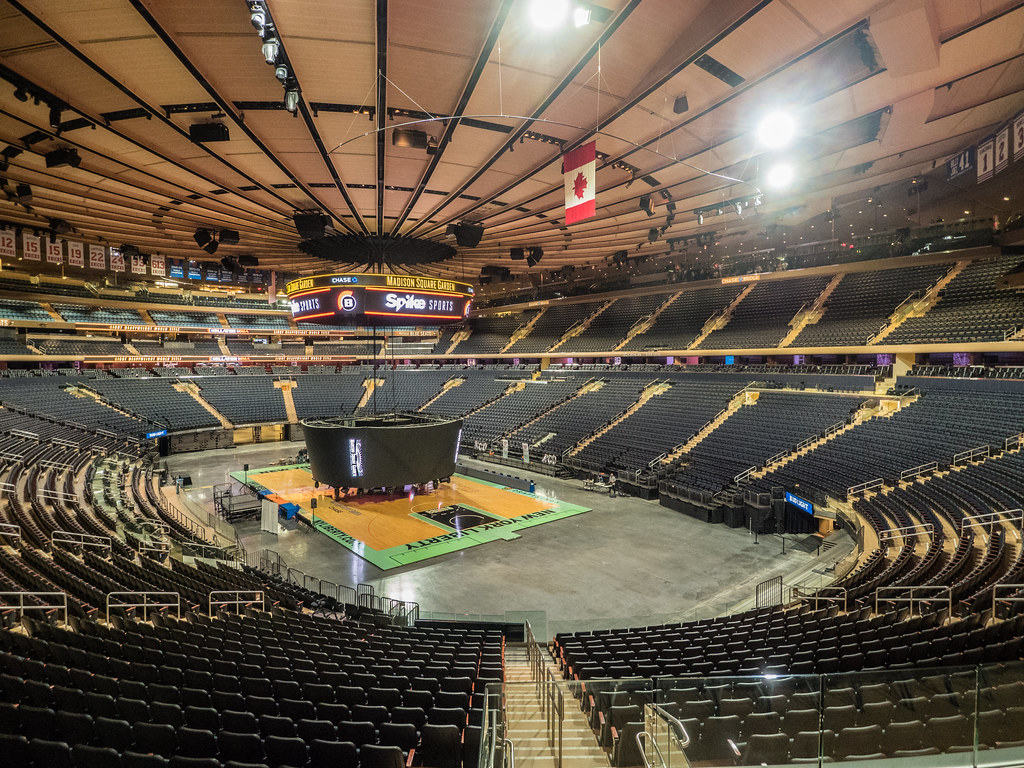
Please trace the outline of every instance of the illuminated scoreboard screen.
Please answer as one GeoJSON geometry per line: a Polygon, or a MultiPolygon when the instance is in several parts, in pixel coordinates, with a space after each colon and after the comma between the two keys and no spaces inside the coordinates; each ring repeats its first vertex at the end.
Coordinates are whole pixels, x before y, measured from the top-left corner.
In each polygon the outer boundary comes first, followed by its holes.
{"type": "Polygon", "coordinates": [[[309,322],[333,325],[437,325],[463,321],[470,312],[474,288],[469,284],[440,278],[384,274],[325,274],[297,279],[286,284],[286,293],[289,300],[293,319],[298,322],[309,322]]]}

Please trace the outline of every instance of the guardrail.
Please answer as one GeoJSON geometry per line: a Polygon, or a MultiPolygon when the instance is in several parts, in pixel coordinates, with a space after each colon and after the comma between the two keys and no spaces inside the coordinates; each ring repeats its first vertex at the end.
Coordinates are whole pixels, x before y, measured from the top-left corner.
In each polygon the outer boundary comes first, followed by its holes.
{"type": "Polygon", "coordinates": [[[1004,442],[1004,450],[1009,451],[1019,448],[1024,440],[1024,432],[1007,438],[1004,442]]]}
{"type": "Polygon", "coordinates": [[[143,608],[143,621],[148,621],[148,609],[174,608],[177,612],[177,619],[181,618],[181,601],[180,594],[175,592],[143,591],[110,592],[106,595],[106,622],[110,624],[110,613],[112,608],[143,608]],[[134,598],[136,602],[118,601],[122,597],[128,599],[134,598]],[[173,602],[166,599],[161,601],[156,598],[168,598],[173,597],[173,602]],[[143,602],[137,602],[140,597],[143,602]]]}
{"type": "Polygon", "coordinates": [[[783,458],[789,455],[790,451],[786,450],[782,450],[765,461],[764,466],[767,467],[779,461],[783,458]]]}
{"type": "Polygon", "coordinates": [[[22,536],[20,525],[9,523],[0,523],[0,536],[8,536],[14,538],[21,538],[22,536]]]}
{"type": "Polygon", "coordinates": [[[741,483],[747,481],[751,475],[758,470],[758,466],[752,466],[737,475],[732,480],[737,483],[741,483]]]}
{"type": "Polygon", "coordinates": [[[231,605],[235,606],[236,614],[240,614],[242,606],[247,607],[258,604],[260,610],[265,610],[265,596],[263,590],[216,590],[210,592],[208,598],[208,614],[212,619],[215,615],[214,606],[218,607],[231,605]]]}
{"type": "Polygon", "coordinates": [[[981,458],[990,456],[991,446],[986,444],[982,446],[955,454],[952,460],[953,465],[975,461],[981,458]]]}
{"type": "Polygon", "coordinates": [[[1024,589],[1024,584],[1004,583],[1006,584],[997,584],[993,586],[992,595],[992,618],[995,619],[996,615],[997,603],[1000,601],[998,596],[1000,591],[1006,591],[1008,595],[1002,598],[1002,603],[1007,603],[1024,602],[1024,596],[1016,597],[1008,596],[1013,593],[1024,589]]]}
{"type": "Polygon", "coordinates": [[[855,494],[869,491],[884,485],[884,481],[882,477],[856,485],[848,487],[847,492],[847,497],[851,496],[855,494]]]}
{"type": "Polygon", "coordinates": [[[926,473],[936,471],[938,468],[938,463],[933,461],[909,469],[903,470],[900,475],[900,481],[904,482],[912,479],[926,473]]]}
{"type": "Polygon", "coordinates": [[[917,586],[887,586],[875,588],[875,614],[879,613],[879,604],[882,600],[882,593],[910,593],[903,597],[886,597],[883,601],[893,603],[909,603],[912,614],[915,604],[936,602],[940,601],[946,602],[950,616],[952,616],[952,587],[939,585],[931,586],[915,585],[917,586]],[[935,597],[929,597],[926,595],[944,595],[945,596],[935,597]]]}
{"type": "Polygon", "coordinates": [[[1003,340],[1007,341],[1013,338],[1020,330],[1019,326],[1014,325],[1013,327],[1004,331],[1003,340]]]}
{"type": "Polygon", "coordinates": [[[790,586],[790,601],[804,601],[808,602],[813,601],[814,605],[814,610],[817,610],[819,601],[841,604],[841,610],[845,613],[848,608],[848,591],[845,587],[837,586],[830,586],[818,587],[813,594],[803,594],[801,585],[790,586]],[[830,594],[822,594],[827,592],[834,592],[839,593],[834,595],[830,594]]]}
{"type": "Polygon", "coordinates": [[[652,718],[645,717],[645,729],[636,734],[636,742],[645,768],[655,768],[655,763],[648,755],[647,742],[653,747],[656,756],[658,768],[669,768],[671,761],[666,759],[657,742],[656,734],[649,732],[647,723],[654,718],[659,718],[665,721],[668,726],[671,737],[671,744],[683,754],[683,766],[690,765],[683,750],[691,744],[690,737],[683,723],[660,705],[652,703],[644,704],[644,713],[651,712],[652,718]]]}
{"type": "Polygon", "coordinates": [[[965,515],[960,522],[960,532],[961,536],[969,528],[977,527],[990,531],[992,526],[1000,523],[1005,519],[1011,523],[1015,522],[1019,524],[1013,529],[1018,541],[1021,541],[1021,530],[1024,526],[1024,509],[1018,508],[1016,509],[971,515],[965,515]]]}
{"type": "Polygon", "coordinates": [[[880,544],[904,538],[915,537],[919,534],[927,534],[930,536],[934,536],[934,525],[930,523],[913,525],[887,529],[880,531],[878,535],[878,539],[880,544]]]}
{"type": "Polygon", "coordinates": [[[35,591],[13,591],[11,592],[0,592],[0,598],[5,600],[0,606],[0,610],[7,611],[12,610],[17,611],[17,618],[21,618],[26,610],[44,610],[49,611],[58,610],[63,611],[63,622],[67,624],[68,615],[67,604],[67,595],[63,592],[35,591]],[[25,598],[30,597],[41,598],[59,596],[60,602],[55,604],[31,605],[25,605],[25,598]],[[17,596],[18,600],[17,606],[7,603],[5,599],[17,596]]]}
{"type": "Polygon", "coordinates": [[[109,552],[112,548],[111,537],[107,536],[103,536],[67,531],[56,530],[51,532],[51,549],[58,544],[66,544],[81,546],[87,548],[105,549],[109,552]]]}

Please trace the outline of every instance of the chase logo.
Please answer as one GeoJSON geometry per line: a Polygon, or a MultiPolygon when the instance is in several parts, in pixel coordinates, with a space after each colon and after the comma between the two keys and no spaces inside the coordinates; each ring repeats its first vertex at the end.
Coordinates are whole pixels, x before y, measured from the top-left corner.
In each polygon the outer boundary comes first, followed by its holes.
{"type": "Polygon", "coordinates": [[[355,310],[357,305],[356,299],[352,291],[344,291],[339,294],[337,303],[340,310],[346,312],[351,312],[355,310]]]}

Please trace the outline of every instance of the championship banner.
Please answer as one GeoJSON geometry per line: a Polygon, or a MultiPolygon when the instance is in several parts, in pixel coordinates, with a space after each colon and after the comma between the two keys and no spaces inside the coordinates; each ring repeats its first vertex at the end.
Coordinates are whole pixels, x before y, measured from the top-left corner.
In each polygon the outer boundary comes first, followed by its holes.
{"type": "Polygon", "coordinates": [[[596,215],[596,140],[563,154],[566,226],[596,215]]]}
{"type": "Polygon", "coordinates": [[[119,251],[112,249],[110,255],[110,270],[114,272],[125,272],[125,263],[124,256],[119,251]]]}
{"type": "Polygon", "coordinates": [[[8,258],[12,259],[16,258],[16,243],[14,230],[0,229],[0,258],[8,258]]]}
{"type": "Polygon", "coordinates": [[[1010,150],[1009,149],[1010,137],[1009,126],[1006,126],[997,133],[995,139],[995,149],[994,172],[999,173],[1005,171],[1008,166],[1010,150]]]}
{"type": "Polygon", "coordinates": [[[98,269],[102,270],[106,269],[106,261],[105,250],[103,246],[89,244],[89,267],[93,269],[98,269]]]}
{"type": "Polygon", "coordinates": [[[163,255],[152,255],[150,258],[150,273],[154,276],[165,277],[165,261],[163,255]]]}
{"type": "Polygon", "coordinates": [[[523,463],[528,464],[530,463],[530,444],[527,442],[522,442],[522,457],[523,463]]]}
{"type": "Polygon", "coordinates": [[[30,261],[41,261],[41,254],[39,238],[34,235],[27,232],[23,232],[22,239],[23,259],[30,261]]]}
{"type": "Polygon", "coordinates": [[[67,241],[68,257],[68,261],[69,265],[79,267],[84,267],[84,248],[82,242],[67,241]]]}
{"type": "Polygon", "coordinates": [[[1023,112],[1015,118],[1013,122],[1013,158],[1016,163],[1024,159],[1024,112],[1023,112]]]}
{"type": "Polygon", "coordinates": [[[188,267],[188,278],[191,280],[201,280],[202,276],[199,264],[195,262],[189,262],[188,267]]]}
{"type": "Polygon", "coordinates": [[[141,255],[133,255],[131,258],[131,270],[132,274],[146,275],[146,268],[145,257],[141,255]]]}
{"type": "Polygon", "coordinates": [[[994,138],[990,138],[979,144],[977,150],[977,168],[978,172],[977,181],[979,184],[989,180],[993,177],[994,169],[994,138]]]}
{"type": "Polygon", "coordinates": [[[171,259],[169,263],[169,276],[172,278],[176,278],[183,279],[185,275],[184,272],[184,266],[181,260],[175,260],[171,259]]]}
{"type": "Polygon", "coordinates": [[[48,263],[55,264],[63,264],[63,241],[58,240],[56,242],[48,240],[46,248],[46,259],[48,263]]]}

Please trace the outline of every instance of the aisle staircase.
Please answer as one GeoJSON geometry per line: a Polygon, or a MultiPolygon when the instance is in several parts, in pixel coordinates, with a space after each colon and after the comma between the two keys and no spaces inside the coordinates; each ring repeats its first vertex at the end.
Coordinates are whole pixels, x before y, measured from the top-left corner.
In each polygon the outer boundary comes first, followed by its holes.
{"type": "Polygon", "coordinates": [[[554,749],[550,744],[547,724],[536,687],[531,678],[531,668],[526,645],[508,645],[505,652],[505,701],[507,725],[506,736],[514,746],[515,768],[584,768],[596,767],[605,768],[609,765],[608,756],[598,744],[584,714],[573,697],[548,653],[542,652],[543,666],[553,674],[563,694],[563,718],[561,722],[561,745],[560,756],[557,739],[554,749]]]}
{"type": "Polygon", "coordinates": [[[538,321],[546,312],[549,307],[544,307],[528,322],[513,332],[508,343],[499,350],[499,354],[505,352],[519,340],[529,335],[538,321]]]}
{"type": "Polygon", "coordinates": [[[894,331],[907,319],[911,317],[920,317],[926,314],[941,298],[941,291],[971,263],[967,260],[959,261],[919,299],[915,301],[905,301],[890,315],[888,324],[866,342],[870,345],[878,344],[894,331]]]}
{"type": "Polygon", "coordinates": [[[568,456],[575,456],[590,444],[605,434],[638,410],[652,398],[663,393],[671,388],[671,383],[664,381],[656,381],[645,388],[636,402],[631,405],[612,420],[598,430],[579,442],[569,450],[568,456]]]}
{"type": "Polygon", "coordinates": [[[472,333],[472,328],[468,325],[466,325],[455,332],[452,337],[449,345],[443,354],[452,354],[456,346],[463,341],[469,339],[472,333]]]}
{"type": "Polygon", "coordinates": [[[155,323],[149,313],[147,309],[138,308],[137,311],[142,319],[142,323],[149,325],[160,325],[155,323]]]}
{"type": "Polygon", "coordinates": [[[716,330],[726,327],[739,303],[756,287],[757,283],[751,283],[744,288],[725,309],[709,318],[705,323],[697,337],[687,346],[687,349],[695,349],[702,343],[709,334],[716,330]]]}
{"type": "Polygon", "coordinates": [[[563,335],[547,352],[553,352],[571,339],[581,334],[592,324],[595,319],[603,313],[617,301],[617,298],[604,303],[600,308],[585,318],[568,329],[563,335]]]}
{"type": "Polygon", "coordinates": [[[689,452],[704,439],[720,426],[734,413],[742,406],[756,404],[759,397],[759,391],[744,389],[732,398],[726,408],[722,410],[687,441],[676,447],[662,458],[662,464],[670,464],[689,452]]]}
{"type": "Polygon", "coordinates": [[[433,396],[417,409],[418,412],[424,412],[432,404],[452,388],[459,386],[467,380],[463,377],[456,377],[446,381],[439,392],[433,396]]]}
{"type": "Polygon", "coordinates": [[[365,391],[358,404],[356,409],[361,409],[367,406],[371,399],[374,390],[379,386],[383,386],[385,382],[385,378],[375,378],[371,377],[364,380],[363,384],[365,391]]]}
{"type": "Polygon", "coordinates": [[[790,322],[791,328],[778,346],[783,347],[789,346],[799,335],[806,326],[818,322],[825,313],[825,303],[844,277],[844,274],[835,275],[807,310],[798,312],[790,322]]]}
{"type": "Polygon", "coordinates": [[[283,398],[288,422],[292,424],[297,424],[299,420],[295,406],[292,391],[298,385],[295,380],[287,379],[289,380],[277,380],[272,383],[274,387],[281,390],[283,398]]]}
{"type": "Polygon", "coordinates": [[[216,341],[221,352],[223,356],[231,356],[231,352],[230,349],[227,345],[226,340],[223,336],[217,336],[216,341]]]}
{"type": "Polygon", "coordinates": [[[619,344],[614,347],[613,351],[617,351],[623,349],[634,338],[648,331],[657,321],[658,317],[680,297],[683,293],[681,290],[673,294],[649,315],[641,319],[630,328],[625,337],[619,344]]]}
{"type": "Polygon", "coordinates": [[[39,304],[41,308],[49,314],[54,321],[63,323],[67,322],[53,307],[49,302],[40,302],[39,304]]]}
{"type": "Polygon", "coordinates": [[[202,397],[198,385],[193,382],[178,382],[172,385],[172,388],[178,391],[189,395],[220,422],[221,426],[225,429],[231,429],[235,426],[220,412],[211,404],[202,397]]]}

